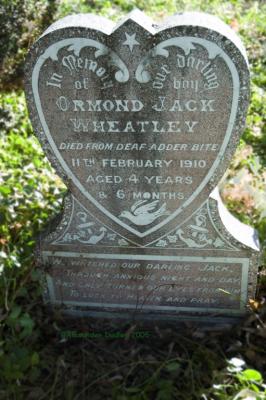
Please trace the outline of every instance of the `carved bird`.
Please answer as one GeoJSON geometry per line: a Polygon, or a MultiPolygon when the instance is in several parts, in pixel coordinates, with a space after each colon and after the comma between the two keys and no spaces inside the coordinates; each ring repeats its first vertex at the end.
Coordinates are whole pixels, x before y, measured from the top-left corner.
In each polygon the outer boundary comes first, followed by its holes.
{"type": "Polygon", "coordinates": [[[120,217],[128,219],[136,225],[143,226],[150,224],[158,218],[163,215],[167,215],[170,213],[166,211],[166,202],[157,210],[153,212],[151,211],[155,210],[159,200],[152,201],[151,203],[147,203],[146,204],[147,200],[140,200],[134,204],[131,208],[131,212],[126,210],[121,213],[120,217]]]}
{"type": "Polygon", "coordinates": [[[212,243],[212,241],[210,238],[209,240],[207,239],[204,241],[200,243],[199,243],[192,239],[184,236],[184,232],[181,228],[177,230],[176,233],[181,240],[185,243],[186,243],[189,248],[203,248],[207,245],[212,243]]]}
{"type": "Polygon", "coordinates": [[[86,244],[96,244],[101,240],[102,240],[105,235],[105,234],[107,231],[107,229],[103,227],[102,226],[99,230],[99,232],[102,232],[98,235],[92,235],[89,239],[85,240],[84,240],[80,238],[79,239],[78,238],[79,242],[86,244]]]}

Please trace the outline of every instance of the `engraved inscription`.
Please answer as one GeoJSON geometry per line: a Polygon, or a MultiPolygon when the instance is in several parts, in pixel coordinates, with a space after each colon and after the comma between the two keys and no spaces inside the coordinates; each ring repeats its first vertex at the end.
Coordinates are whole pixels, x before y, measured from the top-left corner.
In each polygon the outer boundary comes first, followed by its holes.
{"type": "MultiPolygon", "coordinates": [[[[237,97],[234,93],[237,89],[238,77],[233,64],[226,54],[215,44],[203,38],[173,38],[160,43],[144,57],[136,58],[133,65],[136,74],[132,74],[117,53],[96,40],[77,38],[61,41],[52,45],[40,59],[35,70],[33,85],[35,97],[47,110],[44,116],[47,136],[53,131],[53,138],[49,136],[49,141],[61,166],[83,196],[114,222],[139,237],[144,237],[177,218],[182,222],[182,212],[195,203],[199,195],[205,200],[210,190],[207,185],[214,174],[226,149],[231,133],[231,120],[235,118],[237,97]],[[123,85],[130,80],[130,88],[123,97],[123,85]],[[220,118],[220,109],[229,117],[220,118]],[[52,69],[56,69],[57,73],[48,73],[52,69]],[[57,112],[57,121],[52,117],[57,112]],[[224,91],[219,90],[222,83],[224,91]]],[[[142,46],[135,33],[125,32],[125,40],[122,44],[131,54],[142,46]]],[[[44,109],[39,108],[40,117],[44,109]]]]}
{"type": "Polygon", "coordinates": [[[52,273],[53,283],[50,281],[50,289],[55,295],[55,302],[60,303],[63,297],[65,304],[85,303],[89,305],[104,307],[114,307],[119,308],[120,304],[124,308],[140,310],[150,309],[165,310],[191,310],[195,308],[205,311],[225,312],[243,309],[246,299],[246,294],[242,287],[247,269],[247,260],[243,259],[186,257],[172,257],[173,261],[163,260],[155,260],[152,256],[140,257],[133,261],[125,256],[120,260],[115,260],[115,254],[112,260],[104,259],[99,255],[95,260],[92,255],[84,261],[79,254],[68,256],[68,266],[66,267],[65,258],[59,254],[55,256],[57,266],[52,273]]]}

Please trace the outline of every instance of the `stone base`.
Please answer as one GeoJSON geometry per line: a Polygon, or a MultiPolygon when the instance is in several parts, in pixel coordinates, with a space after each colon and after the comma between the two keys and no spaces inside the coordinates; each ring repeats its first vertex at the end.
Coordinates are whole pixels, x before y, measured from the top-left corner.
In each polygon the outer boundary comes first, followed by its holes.
{"type": "Polygon", "coordinates": [[[130,242],[103,224],[93,216],[70,194],[65,199],[65,211],[56,230],[40,237],[38,255],[40,268],[44,271],[45,291],[45,300],[52,305],[58,307],[73,316],[96,316],[133,319],[163,319],[181,321],[227,322],[238,319],[245,315],[248,298],[254,296],[259,252],[257,235],[254,230],[235,219],[227,210],[221,201],[217,189],[210,197],[189,219],[161,238],[145,246],[140,246],[130,242]],[[78,220],[81,216],[83,220],[81,225],[78,220]]]}

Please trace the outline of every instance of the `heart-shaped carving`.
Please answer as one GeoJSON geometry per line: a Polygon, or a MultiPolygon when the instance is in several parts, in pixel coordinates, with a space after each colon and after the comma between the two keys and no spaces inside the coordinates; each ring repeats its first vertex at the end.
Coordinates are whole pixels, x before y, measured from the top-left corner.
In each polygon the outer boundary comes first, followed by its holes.
{"type": "Polygon", "coordinates": [[[102,220],[123,235],[142,243],[153,240],[183,221],[206,200],[224,172],[233,154],[243,126],[248,102],[248,67],[237,38],[218,21],[214,30],[201,21],[199,25],[194,24],[195,14],[174,18],[164,29],[141,22],[144,16],[136,11],[112,31],[106,26],[104,32],[102,20],[89,16],[69,18],[49,29],[32,48],[27,63],[27,95],[32,123],[47,155],[59,174],[65,179],[75,197],[102,220]]]}

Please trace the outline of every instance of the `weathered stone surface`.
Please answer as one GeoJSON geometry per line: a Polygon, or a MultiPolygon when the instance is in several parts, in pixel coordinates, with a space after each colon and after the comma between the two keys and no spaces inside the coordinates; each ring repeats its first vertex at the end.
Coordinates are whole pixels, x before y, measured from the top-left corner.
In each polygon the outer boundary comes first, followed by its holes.
{"type": "MultiPolygon", "coordinates": [[[[239,315],[244,312],[248,294],[253,294],[255,286],[257,242],[252,238],[243,242],[221,222],[217,208],[217,200],[208,198],[228,166],[244,126],[249,94],[249,74],[245,52],[239,39],[232,30],[216,18],[205,14],[187,13],[172,17],[162,26],[155,25],[139,11],[135,11],[116,26],[108,20],[87,14],[67,17],[53,24],[35,44],[30,52],[26,68],[26,90],[31,119],[36,132],[49,159],[71,191],[66,198],[61,223],[40,238],[39,251],[40,264],[49,266],[46,298],[54,304],[62,304],[67,308],[81,308],[90,313],[95,311],[135,313],[165,316],[199,313],[216,313],[220,315],[239,315]]],[[[247,238],[255,233],[248,230],[247,238]]]]}

